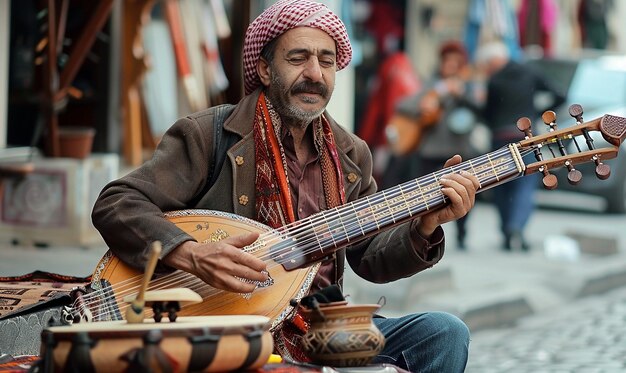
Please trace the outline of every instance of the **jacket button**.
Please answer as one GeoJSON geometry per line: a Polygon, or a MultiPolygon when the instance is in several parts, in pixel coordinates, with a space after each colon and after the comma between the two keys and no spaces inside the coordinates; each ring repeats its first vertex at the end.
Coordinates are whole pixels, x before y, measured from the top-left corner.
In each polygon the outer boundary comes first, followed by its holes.
{"type": "Polygon", "coordinates": [[[352,183],[356,182],[357,178],[357,175],[354,173],[349,173],[347,177],[349,182],[352,183]]]}
{"type": "Polygon", "coordinates": [[[235,163],[239,166],[243,165],[244,163],[244,158],[241,156],[236,156],[235,161],[235,163]]]}
{"type": "Polygon", "coordinates": [[[245,195],[241,195],[238,200],[240,204],[244,206],[247,205],[248,201],[249,200],[247,195],[243,194],[245,195]]]}

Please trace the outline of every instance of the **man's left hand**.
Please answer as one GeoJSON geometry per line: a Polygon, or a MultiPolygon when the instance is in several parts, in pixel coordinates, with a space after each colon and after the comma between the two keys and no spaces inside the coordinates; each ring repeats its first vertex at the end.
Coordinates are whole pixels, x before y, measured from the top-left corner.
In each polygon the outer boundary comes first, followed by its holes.
{"type": "MultiPolygon", "coordinates": [[[[428,239],[439,225],[458,219],[466,215],[475,203],[475,196],[479,186],[479,181],[475,176],[466,171],[460,171],[443,175],[440,180],[441,190],[450,203],[445,207],[426,214],[421,217],[418,227],[418,233],[424,238],[428,239]]],[[[461,156],[456,155],[446,161],[444,168],[450,167],[460,163],[462,160],[461,156]]]]}

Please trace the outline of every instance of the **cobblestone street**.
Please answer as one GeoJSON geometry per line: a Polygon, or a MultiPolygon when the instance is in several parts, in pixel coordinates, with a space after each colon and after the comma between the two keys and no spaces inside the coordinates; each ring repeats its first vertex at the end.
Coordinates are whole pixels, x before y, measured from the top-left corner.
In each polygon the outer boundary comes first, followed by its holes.
{"type": "Polygon", "coordinates": [[[472,373],[521,372],[558,372],[609,373],[626,372],[626,289],[621,288],[605,294],[581,299],[553,310],[548,310],[521,320],[515,326],[497,330],[486,330],[473,333],[470,349],[470,358],[466,372],[472,373]]]}

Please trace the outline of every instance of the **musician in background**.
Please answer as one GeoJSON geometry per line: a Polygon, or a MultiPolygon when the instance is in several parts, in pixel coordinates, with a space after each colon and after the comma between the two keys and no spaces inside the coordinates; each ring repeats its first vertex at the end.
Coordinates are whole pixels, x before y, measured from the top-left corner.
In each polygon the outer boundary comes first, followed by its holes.
{"type": "MultiPolygon", "coordinates": [[[[191,208],[221,210],[252,218],[272,227],[279,227],[310,215],[374,193],[377,187],[372,176],[372,157],[366,143],[337,124],[325,109],[334,88],[336,72],[347,66],[351,58],[351,46],[343,22],[324,5],[307,0],[276,2],[250,24],[244,40],[244,71],[246,95],[237,105],[212,108],[182,118],[167,131],[151,159],[136,170],[106,186],[94,206],[92,220],[108,245],[120,259],[139,269],[144,267],[150,242],[162,241],[163,252],[159,265],[159,271],[178,269],[191,273],[215,288],[238,293],[254,292],[256,282],[267,280],[265,262],[240,249],[255,242],[259,234],[246,234],[214,242],[201,243],[166,219],[163,212],[191,208]],[[236,134],[237,142],[229,148],[225,161],[215,169],[219,176],[214,184],[210,183],[215,143],[213,130],[219,120],[223,125],[223,133],[236,134]]],[[[346,260],[355,272],[365,279],[377,283],[387,282],[410,276],[437,263],[444,253],[444,234],[440,225],[464,216],[473,206],[478,180],[467,172],[444,175],[440,181],[442,192],[451,204],[338,251],[322,263],[310,290],[314,292],[331,284],[341,284],[346,260]]],[[[461,320],[445,312],[412,314],[398,318],[375,318],[375,322],[386,338],[385,348],[375,361],[389,363],[414,372],[462,372],[468,357],[469,331],[461,320]]],[[[447,162],[446,167],[461,161],[456,155],[447,162]]]]}
{"type": "MultiPolygon", "coordinates": [[[[527,64],[517,62],[510,59],[508,48],[502,42],[491,42],[480,47],[476,56],[476,63],[487,77],[486,101],[483,108],[483,114],[486,124],[492,131],[492,149],[496,149],[519,140],[522,135],[515,125],[519,118],[527,116],[534,122],[542,123],[539,118],[545,110],[553,110],[564,102],[566,95],[555,87],[548,77],[527,64]],[[548,95],[541,107],[537,107],[536,96],[541,93],[548,95]]],[[[493,194],[495,204],[498,210],[501,222],[501,231],[504,238],[502,246],[506,252],[516,248],[527,252],[530,248],[523,231],[534,209],[534,193],[539,184],[538,174],[518,179],[498,187],[493,194]]]]}
{"type": "MultiPolygon", "coordinates": [[[[461,42],[452,39],[442,44],[439,49],[439,62],[432,78],[425,84],[425,88],[417,94],[402,100],[398,105],[396,111],[416,120],[415,125],[424,126],[422,139],[412,156],[416,165],[417,175],[408,175],[414,177],[432,173],[440,169],[442,164],[452,155],[459,153],[465,160],[479,155],[476,144],[472,137],[479,120],[479,103],[482,93],[478,85],[474,83],[466,49],[461,42]],[[430,121],[433,123],[422,123],[422,121],[430,121]]],[[[457,246],[460,250],[465,248],[466,229],[467,215],[456,220],[457,234],[457,246]]]]}

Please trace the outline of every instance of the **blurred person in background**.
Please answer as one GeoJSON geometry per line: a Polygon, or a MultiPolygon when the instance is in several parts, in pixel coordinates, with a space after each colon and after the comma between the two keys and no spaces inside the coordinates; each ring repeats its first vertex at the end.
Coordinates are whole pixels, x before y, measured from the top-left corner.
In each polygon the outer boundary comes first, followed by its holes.
{"type": "MultiPolygon", "coordinates": [[[[415,175],[406,175],[406,177],[425,175],[439,170],[441,165],[453,154],[460,154],[465,160],[478,155],[477,143],[471,138],[478,123],[479,109],[478,103],[482,97],[480,87],[473,82],[471,67],[468,60],[468,54],[462,43],[455,40],[451,40],[442,44],[439,49],[439,62],[433,75],[421,92],[402,101],[397,107],[397,111],[409,117],[415,118],[415,125],[424,126],[422,137],[418,144],[413,155],[415,164],[415,175]]],[[[457,232],[457,244],[459,249],[465,249],[466,228],[467,216],[456,220],[457,232]]]]}
{"type": "Polygon", "coordinates": [[[418,92],[420,88],[420,81],[412,66],[411,60],[407,54],[396,47],[391,47],[393,51],[387,54],[377,71],[373,88],[366,105],[364,117],[357,131],[357,135],[367,143],[372,151],[374,159],[374,166],[373,173],[376,180],[383,189],[397,184],[396,180],[389,180],[388,172],[390,168],[395,168],[400,160],[394,158],[390,152],[385,134],[385,127],[389,122],[399,101],[418,92]]]}
{"type": "MultiPolygon", "coordinates": [[[[516,127],[517,120],[522,117],[529,117],[535,124],[545,110],[553,110],[565,101],[566,95],[554,87],[549,78],[527,64],[517,62],[510,59],[507,47],[501,42],[492,42],[479,47],[475,61],[487,78],[486,99],[482,112],[485,122],[492,132],[492,146],[494,150],[511,143],[519,141],[524,136],[516,127]],[[536,97],[538,93],[547,94],[550,99],[541,107],[536,107],[536,97]]],[[[508,251],[514,249],[529,250],[529,245],[524,235],[524,229],[534,209],[534,193],[538,185],[538,173],[498,186],[493,195],[493,200],[498,210],[501,222],[501,231],[504,237],[503,248],[508,251]]]]}

